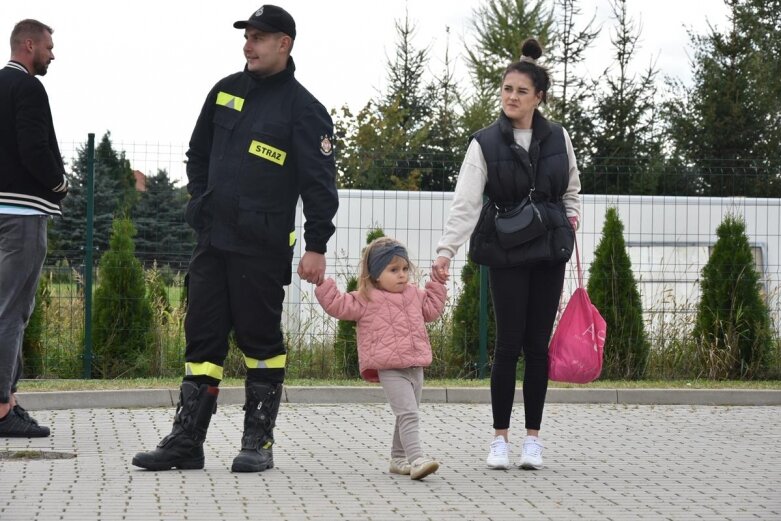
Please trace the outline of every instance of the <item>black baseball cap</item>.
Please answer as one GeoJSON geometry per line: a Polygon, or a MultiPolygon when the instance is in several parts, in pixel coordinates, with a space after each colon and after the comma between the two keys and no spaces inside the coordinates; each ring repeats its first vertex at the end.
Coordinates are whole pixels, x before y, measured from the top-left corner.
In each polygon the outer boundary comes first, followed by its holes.
{"type": "Polygon", "coordinates": [[[273,5],[267,4],[262,6],[252,14],[248,20],[244,21],[238,21],[233,24],[234,28],[243,29],[250,26],[266,32],[282,32],[295,39],[296,33],[296,29],[294,20],[290,14],[280,7],[273,5]]]}

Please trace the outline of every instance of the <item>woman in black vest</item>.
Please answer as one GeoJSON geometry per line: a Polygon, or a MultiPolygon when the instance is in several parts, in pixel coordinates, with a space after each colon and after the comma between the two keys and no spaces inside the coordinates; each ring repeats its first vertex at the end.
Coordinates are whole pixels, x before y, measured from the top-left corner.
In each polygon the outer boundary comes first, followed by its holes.
{"type": "Polygon", "coordinates": [[[526,436],[518,465],[526,470],[542,468],[542,445],[539,434],[548,381],[548,346],[562,290],[566,263],[570,256],[580,216],[580,179],[570,139],[565,129],[545,119],[537,109],[546,99],[550,83],[548,71],[535,61],[542,55],[542,48],[536,39],[529,39],[522,45],[522,58],[505,69],[501,87],[501,112],[496,122],[473,135],[462,165],[445,229],[437,247],[437,257],[432,268],[432,279],[441,282],[448,281],[450,261],[460,246],[470,237],[469,255],[476,263],[488,266],[496,323],[496,343],[491,374],[491,389],[494,435],[486,462],[490,468],[506,469],[510,467],[510,447],[508,433],[515,389],[516,366],[522,352],[525,358],[523,388],[526,436]],[[544,224],[542,235],[512,247],[498,239],[495,222],[496,214],[520,204],[528,196],[533,201],[544,224]]]}

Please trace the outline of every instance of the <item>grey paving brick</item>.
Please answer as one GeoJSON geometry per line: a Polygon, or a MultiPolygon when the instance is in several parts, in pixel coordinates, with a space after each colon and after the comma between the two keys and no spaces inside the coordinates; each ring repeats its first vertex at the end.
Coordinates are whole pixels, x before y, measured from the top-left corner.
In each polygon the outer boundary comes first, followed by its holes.
{"type": "MultiPolygon", "coordinates": [[[[0,460],[0,517],[3,521],[121,519],[152,521],[159,519],[389,520],[393,519],[436,520],[717,520],[781,519],[778,485],[781,480],[781,408],[774,406],[735,406],[603,404],[547,404],[543,428],[546,468],[535,473],[520,470],[494,471],[484,468],[484,457],[492,435],[490,406],[482,403],[442,403],[441,393],[420,407],[423,449],[443,463],[440,471],[421,482],[387,473],[393,415],[386,403],[283,404],[279,418],[275,451],[276,468],[260,474],[231,474],[229,466],[239,447],[243,414],[237,396],[226,397],[212,421],[206,445],[206,469],[198,471],[146,472],[129,465],[134,452],[151,449],[170,429],[174,408],[94,409],[56,409],[36,411],[35,417],[52,428],[52,436],[45,439],[0,438],[0,452],[36,449],[74,453],[77,458],[61,460],[0,460]]],[[[521,403],[513,415],[516,428],[523,417],[521,403]]],[[[513,432],[511,442],[520,442],[520,433],[513,432]]],[[[514,460],[519,457],[517,443],[511,452],[514,460]]]]}

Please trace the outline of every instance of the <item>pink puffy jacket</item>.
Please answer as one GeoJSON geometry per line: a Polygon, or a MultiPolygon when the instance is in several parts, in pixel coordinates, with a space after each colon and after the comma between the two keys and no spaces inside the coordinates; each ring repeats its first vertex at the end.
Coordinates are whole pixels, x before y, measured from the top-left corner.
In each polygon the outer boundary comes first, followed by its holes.
{"type": "Polygon", "coordinates": [[[432,361],[432,353],[425,323],[436,320],[443,312],[446,296],[446,286],[434,281],[427,282],[425,290],[409,284],[401,294],[372,289],[368,301],[356,291],[344,294],[339,291],[334,280],[329,278],[315,289],[317,299],[328,314],[339,319],[356,321],[360,375],[367,381],[379,382],[378,370],[429,366],[432,361]]]}

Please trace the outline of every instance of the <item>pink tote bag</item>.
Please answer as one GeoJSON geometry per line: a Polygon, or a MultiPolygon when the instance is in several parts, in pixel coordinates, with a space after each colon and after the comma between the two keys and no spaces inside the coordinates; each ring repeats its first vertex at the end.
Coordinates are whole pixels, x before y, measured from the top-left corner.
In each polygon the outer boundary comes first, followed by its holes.
{"type": "Polygon", "coordinates": [[[591,302],[583,284],[579,253],[576,238],[575,243],[578,277],[578,287],[574,292],[561,316],[549,346],[549,380],[571,383],[588,383],[598,378],[602,370],[603,352],[606,336],[606,322],[591,302]]]}

